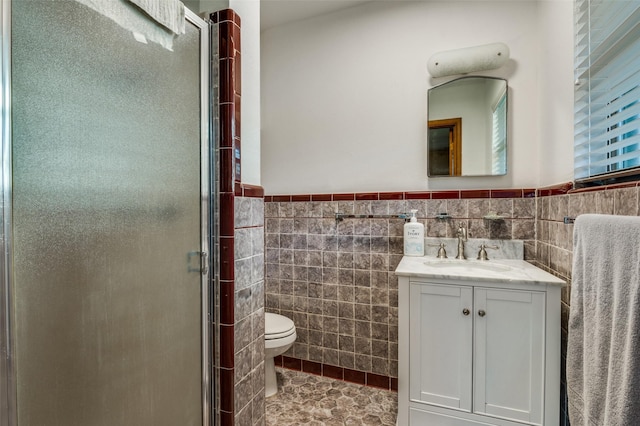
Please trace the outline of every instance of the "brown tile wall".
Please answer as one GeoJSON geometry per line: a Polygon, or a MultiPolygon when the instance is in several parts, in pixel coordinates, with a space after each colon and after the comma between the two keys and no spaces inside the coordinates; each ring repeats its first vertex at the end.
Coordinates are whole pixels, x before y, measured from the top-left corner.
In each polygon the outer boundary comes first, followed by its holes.
{"type": "Polygon", "coordinates": [[[306,361],[308,366],[337,373],[336,366],[351,377],[369,375],[392,385],[397,375],[397,339],[398,335],[397,280],[394,271],[403,254],[403,220],[396,218],[354,218],[336,222],[334,212],[359,215],[395,215],[417,208],[419,221],[425,224],[426,235],[432,237],[454,237],[458,222],[466,222],[471,238],[525,239],[525,256],[535,256],[535,190],[411,192],[409,193],[323,194],[265,197],[266,307],[268,311],[282,314],[292,319],[298,332],[298,340],[282,359],[292,364],[297,360],[306,361]],[[481,219],[490,212],[505,216],[506,220],[497,222],[481,219]],[[446,212],[453,217],[447,220],[435,219],[435,215],[446,212]]]}
{"type": "Polygon", "coordinates": [[[234,297],[235,311],[234,362],[235,372],[235,401],[234,405],[236,425],[261,425],[265,424],[264,367],[264,204],[263,198],[235,197],[235,242],[234,247],[235,279],[234,297]]]}
{"type": "Polygon", "coordinates": [[[571,183],[536,190],[526,189],[418,192],[329,194],[265,196],[266,280],[266,306],[268,311],[278,312],[293,318],[301,336],[293,349],[278,360],[279,365],[316,374],[336,375],[342,371],[342,378],[362,383],[368,372],[378,378],[388,374],[393,382],[397,369],[397,282],[392,272],[402,256],[402,219],[350,218],[336,224],[334,212],[363,215],[397,214],[415,208],[419,210],[419,220],[424,223],[427,237],[452,237],[459,220],[467,222],[471,238],[509,238],[525,240],[525,259],[567,281],[569,285],[562,292],[562,331],[561,426],[568,426],[565,379],[567,328],[570,306],[573,225],[564,223],[564,217],[574,218],[585,213],[640,215],[640,182],[613,185],[574,190],[571,183]],[[487,222],[481,217],[490,212],[506,216],[504,223],[487,222]],[[435,214],[443,212],[451,214],[454,219],[445,221],[434,219],[435,214]]]}
{"type": "Polygon", "coordinates": [[[537,199],[536,220],[537,236],[535,257],[532,263],[566,280],[570,284],[562,291],[562,362],[561,393],[562,397],[561,406],[561,426],[569,425],[567,411],[565,371],[567,342],[567,328],[570,305],[573,234],[573,225],[564,224],[564,216],[574,218],[581,214],[592,213],[636,216],[640,214],[640,188],[635,183],[607,186],[584,190],[559,191],[559,187],[538,190],[540,195],[537,199]]]}

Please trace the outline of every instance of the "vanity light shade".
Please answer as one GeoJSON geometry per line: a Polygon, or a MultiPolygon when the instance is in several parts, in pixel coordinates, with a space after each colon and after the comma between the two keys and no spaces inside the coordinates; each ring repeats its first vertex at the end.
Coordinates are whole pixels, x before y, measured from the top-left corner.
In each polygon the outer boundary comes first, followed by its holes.
{"type": "Polygon", "coordinates": [[[510,52],[508,46],[503,43],[493,43],[484,45],[440,52],[436,53],[429,58],[427,66],[428,70],[432,77],[442,77],[452,75],[495,69],[501,67],[508,61],[510,52]]]}

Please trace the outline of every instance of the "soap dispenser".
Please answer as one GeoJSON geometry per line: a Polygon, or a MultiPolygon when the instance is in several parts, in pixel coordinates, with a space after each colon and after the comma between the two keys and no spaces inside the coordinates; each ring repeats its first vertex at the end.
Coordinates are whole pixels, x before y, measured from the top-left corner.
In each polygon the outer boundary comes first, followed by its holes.
{"type": "Polygon", "coordinates": [[[424,224],[417,222],[416,216],[417,210],[411,210],[411,216],[410,221],[404,225],[404,255],[409,256],[424,256],[424,224]]]}

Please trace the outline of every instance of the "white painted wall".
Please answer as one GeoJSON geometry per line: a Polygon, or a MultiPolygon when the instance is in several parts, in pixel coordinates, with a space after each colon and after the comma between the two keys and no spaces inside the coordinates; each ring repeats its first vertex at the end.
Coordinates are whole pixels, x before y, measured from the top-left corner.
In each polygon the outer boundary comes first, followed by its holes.
{"type": "Polygon", "coordinates": [[[571,159],[562,159],[572,146],[572,87],[566,88],[564,76],[572,70],[571,0],[533,1],[452,1],[376,1],[336,13],[272,28],[262,33],[262,183],[267,194],[432,190],[445,189],[531,187],[570,180],[565,171],[571,169],[571,159]],[[473,178],[426,178],[427,90],[452,78],[430,79],[426,69],[427,59],[435,52],[496,42],[505,42],[511,50],[511,59],[504,68],[479,74],[506,78],[509,83],[509,144],[508,175],[501,177],[473,178]],[[553,111],[547,110],[547,102],[553,103],[553,111]],[[547,161],[550,156],[555,159],[551,165],[547,161]]]}
{"type": "Polygon", "coordinates": [[[209,14],[216,11],[229,8],[234,10],[241,17],[241,64],[242,68],[241,95],[241,136],[242,168],[241,175],[243,184],[261,185],[260,170],[260,83],[260,0],[186,0],[185,5],[195,12],[208,18],[209,14]]]}
{"type": "Polygon", "coordinates": [[[573,181],[573,101],[574,97],[573,56],[573,2],[569,0],[555,0],[553,1],[541,1],[539,5],[540,47],[539,107],[540,113],[540,136],[538,157],[542,159],[538,164],[538,187],[573,181]]]}
{"type": "Polygon", "coordinates": [[[241,61],[242,65],[241,92],[241,135],[242,169],[241,174],[243,184],[261,185],[261,142],[260,138],[261,118],[261,81],[260,74],[261,70],[260,31],[260,0],[229,0],[229,6],[241,17],[241,61]]]}

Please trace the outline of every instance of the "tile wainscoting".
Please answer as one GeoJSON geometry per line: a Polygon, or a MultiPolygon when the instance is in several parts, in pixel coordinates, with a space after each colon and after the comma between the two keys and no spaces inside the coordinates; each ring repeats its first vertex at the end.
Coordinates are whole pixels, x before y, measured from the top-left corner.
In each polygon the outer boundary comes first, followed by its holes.
{"type": "MultiPolygon", "coordinates": [[[[403,254],[403,219],[383,216],[397,215],[415,209],[428,237],[453,237],[459,223],[465,222],[471,238],[524,239],[526,256],[532,259],[535,254],[535,223],[536,205],[535,190],[472,191],[302,195],[265,197],[265,286],[267,310],[290,317],[296,325],[299,338],[284,359],[305,361],[323,366],[323,370],[334,372],[336,366],[354,377],[375,377],[393,387],[397,377],[397,339],[398,335],[397,280],[394,271],[403,254]],[[482,218],[490,212],[505,216],[503,221],[490,221],[482,218]],[[359,216],[336,221],[335,212],[359,216]],[[446,213],[452,217],[446,220],[434,218],[439,213],[446,213]]],[[[437,247],[427,247],[427,253],[437,251],[437,247]]]]}
{"type": "Polygon", "coordinates": [[[638,216],[640,212],[640,188],[637,182],[568,191],[566,194],[544,193],[537,198],[536,221],[537,236],[536,241],[536,255],[532,261],[535,265],[552,273],[566,280],[570,284],[563,289],[561,307],[562,311],[561,390],[561,426],[569,426],[566,392],[565,370],[566,362],[567,338],[567,329],[570,307],[573,231],[573,224],[563,224],[564,217],[574,218],[582,214],[590,213],[638,216]]]}
{"type": "MultiPolygon", "coordinates": [[[[375,193],[278,195],[265,196],[265,277],[266,310],[293,318],[299,333],[298,342],[279,360],[282,366],[318,374],[337,374],[338,368],[362,384],[362,377],[388,377],[391,388],[397,376],[397,280],[393,272],[403,256],[403,219],[367,217],[335,220],[335,213],[369,216],[400,214],[416,208],[427,237],[453,237],[459,221],[467,224],[470,238],[524,239],[526,260],[571,283],[573,225],[564,224],[564,218],[586,213],[638,215],[640,195],[637,182],[586,189],[574,190],[571,183],[536,189],[476,190],[375,193]],[[489,221],[482,218],[491,212],[505,217],[503,221],[489,221]],[[438,213],[448,213],[452,219],[435,219],[438,213]]],[[[562,293],[562,347],[563,367],[565,363],[570,291],[570,284],[562,293]]],[[[568,425],[563,368],[561,425],[568,425]]],[[[436,247],[427,247],[427,253],[435,253],[436,247]]]]}

